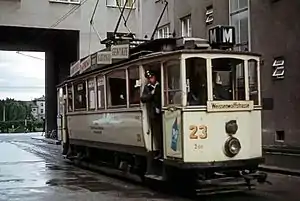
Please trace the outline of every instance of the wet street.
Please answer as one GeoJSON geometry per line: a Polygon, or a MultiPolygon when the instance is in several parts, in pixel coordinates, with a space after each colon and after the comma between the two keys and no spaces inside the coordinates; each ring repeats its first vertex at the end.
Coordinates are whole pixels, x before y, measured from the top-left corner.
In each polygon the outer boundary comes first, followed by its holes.
{"type": "MultiPolygon", "coordinates": [[[[1,152],[0,159],[0,200],[7,201],[15,200],[26,201],[51,201],[85,200],[88,201],[99,200],[103,201],[108,200],[142,200],[188,200],[186,199],[177,197],[175,194],[171,195],[165,195],[148,189],[133,183],[123,181],[86,170],[81,169],[63,161],[60,152],[59,145],[53,145],[37,140],[31,139],[32,136],[37,136],[40,134],[0,134],[0,148],[1,152]]],[[[280,200],[298,201],[300,193],[299,189],[300,183],[300,178],[285,175],[275,174],[269,174],[269,179],[274,185],[259,185],[257,190],[252,192],[206,197],[200,197],[196,200],[225,201],[251,200],[262,201],[280,200]]]]}

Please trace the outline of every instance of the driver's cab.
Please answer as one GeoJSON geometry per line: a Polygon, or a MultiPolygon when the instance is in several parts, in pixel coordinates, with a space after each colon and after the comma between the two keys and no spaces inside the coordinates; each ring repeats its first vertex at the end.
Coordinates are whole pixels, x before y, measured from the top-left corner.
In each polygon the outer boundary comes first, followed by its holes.
{"type": "Polygon", "coordinates": [[[222,161],[240,159],[248,159],[257,157],[261,157],[261,120],[260,111],[261,107],[259,63],[259,55],[248,53],[214,50],[181,50],[183,51],[174,52],[163,56],[163,61],[155,66],[160,67],[162,89],[163,123],[164,159],[171,161],[181,161],[191,163],[215,161],[222,161]],[[227,128],[231,122],[233,130],[227,128]],[[230,144],[232,139],[235,139],[235,144],[230,144]]]}

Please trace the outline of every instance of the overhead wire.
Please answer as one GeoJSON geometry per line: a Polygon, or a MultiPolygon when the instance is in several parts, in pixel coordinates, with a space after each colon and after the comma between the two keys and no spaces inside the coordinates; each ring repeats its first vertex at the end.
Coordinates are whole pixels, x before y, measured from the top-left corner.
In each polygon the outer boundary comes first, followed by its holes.
{"type": "Polygon", "coordinates": [[[86,0],[82,1],[82,3],[78,5],[74,5],[70,10],[59,19],[49,27],[52,28],[53,28],[57,26],[66,19],[77,10],[87,2],[89,0],[86,0]]]}
{"type": "MultiPolygon", "coordinates": [[[[81,4],[77,5],[75,5],[62,16],[55,22],[49,27],[47,28],[54,28],[56,27],[65,20],[72,14],[87,2],[89,0],[84,0],[81,4]]],[[[0,86],[1,89],[30,89],[45,88],[45,86],[0,86]]],[[[34,42],[40,39],[41,35],[42,35],[48,32],[49,31],[48,29],[42,33],[39,37],[35,38],[36,39],[30,42],[34,42]]],[[[35,56],[26,55],[26,56],[33,57],[35,56]]],[[[23,54],[18,51],[17,52],[19,54],[23,54]]],[[[34,58],[37,59],[42,59],[40,58],[34,58]]]]}

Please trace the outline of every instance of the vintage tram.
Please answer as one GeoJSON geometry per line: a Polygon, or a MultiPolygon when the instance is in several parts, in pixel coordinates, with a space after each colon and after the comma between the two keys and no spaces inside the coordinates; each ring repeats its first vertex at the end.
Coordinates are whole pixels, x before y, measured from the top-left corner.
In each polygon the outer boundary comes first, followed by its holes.
{"type": "MultiPolygon", "coordinates": [[[[194,183],[210,186],[203,192],[227,192],[235,189],[248,188],[257,182],[262,183],[266,181],[266,174],[258,171],[258,165],[263,162],[262,151],[260,73],[260,55],[254,53],[223,49],[213,49],[208,41],[195,38],[170,38],[148,41],[143,43],[131,49],[129,43],[108,47],[110,51],[100,51],[94,59],[92,55],[74,64],[71,70],[74,75],[69,78],[58,86],[58,130],[63,142],[63,153],[70,160],[81,160],[100,161],[103,166],[116,169],[125,173],[138,175],[142,178],[167,181],[188,181],[183,185],[194,183]],[[161,87],[162,106],[163,142],[163,158],[154,158],[154,153],[160,149],[149,124],[149,116],[145,104],[141,103],[140,97],[147,80],[144,76],[145,70],[151,70],[157,73],[161,87]],[[121,57],[112,62],[114,56],[121,57]],[[91,67],[94,63],[96,67],[91,67]]],[[[227,27],[218,27],[219,31],[227,27]]]]}

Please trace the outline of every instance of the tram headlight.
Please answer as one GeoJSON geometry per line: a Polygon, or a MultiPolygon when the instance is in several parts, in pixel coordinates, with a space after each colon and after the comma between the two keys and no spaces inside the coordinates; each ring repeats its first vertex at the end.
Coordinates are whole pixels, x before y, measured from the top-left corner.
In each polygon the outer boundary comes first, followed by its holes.
{"type": "Polygon", "coordinates": [[[241,145],[239,140],[237,138],[231,137],[225,142],[225,152],[226,156],[230,157],[234,157],[235,156],[239,153],[241,149],[241,145]]]}
{"type": "Polygon", "coordinates": [[[225,124],[225,128],[226,132],[228,135],[232,135],[236,134],[236,133],[238,129],[237,121],[236,120],[232,120],[230,121],[225,124]]]}

